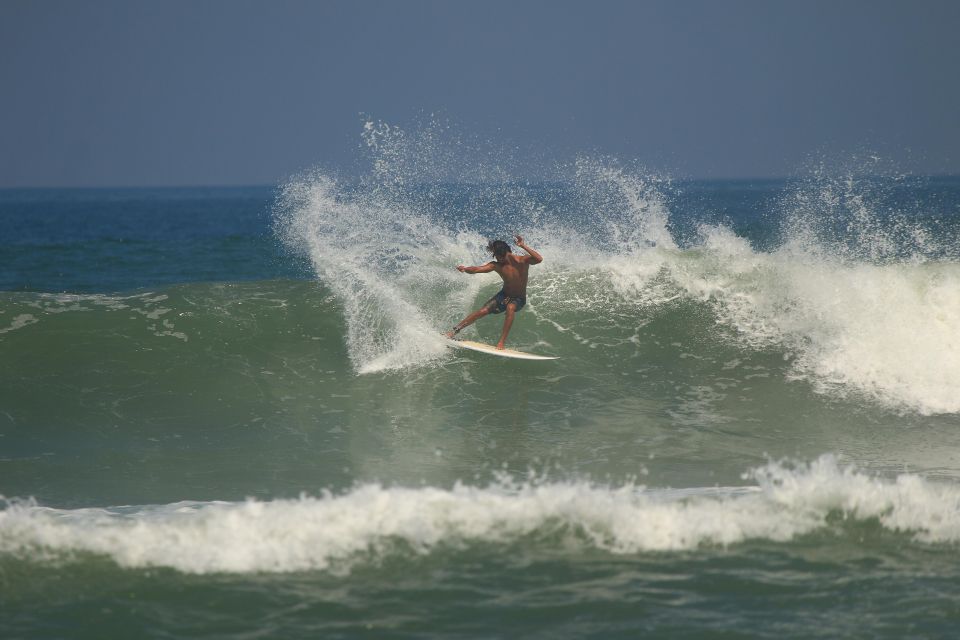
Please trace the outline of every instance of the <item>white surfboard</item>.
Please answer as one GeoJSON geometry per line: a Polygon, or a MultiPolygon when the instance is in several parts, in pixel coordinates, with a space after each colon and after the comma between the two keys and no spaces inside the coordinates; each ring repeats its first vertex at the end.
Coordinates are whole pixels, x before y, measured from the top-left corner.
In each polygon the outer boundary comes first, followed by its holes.
{"type": "Polygon", "coordinates": [[[512,349],[497,349],[495,346],[477,342],[465,340],[449,340],[450,346],[456,348],[461,348],[497,356],[516,359],[533,360],[551,360],[558,359],[557,357],[545,356],[534,354],[512,349]]]}

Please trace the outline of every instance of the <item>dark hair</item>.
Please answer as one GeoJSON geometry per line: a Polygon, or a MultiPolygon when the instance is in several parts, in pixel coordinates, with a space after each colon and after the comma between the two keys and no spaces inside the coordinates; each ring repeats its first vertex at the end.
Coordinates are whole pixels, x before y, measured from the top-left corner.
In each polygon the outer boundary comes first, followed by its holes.
{"type": "Polygon", "coordinates": [[[491,240],[488,245],[487,249],[492,252],[495,257],[499,259],[512,251],[509,244],[502,240],[491,240]]]}

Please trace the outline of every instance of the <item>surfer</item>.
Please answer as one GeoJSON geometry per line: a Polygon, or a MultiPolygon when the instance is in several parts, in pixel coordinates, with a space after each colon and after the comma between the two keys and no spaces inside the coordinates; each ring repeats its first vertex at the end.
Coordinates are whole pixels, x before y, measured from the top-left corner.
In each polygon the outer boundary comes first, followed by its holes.
{"type": "Polygon", "coordinates": [[[457,270],[463,273],[474,274],[496,271],[504,283],[503,288],[479,309],[466,317],[445,335],[451,339],[463,329],[488,314],[506,313],[500,339],[495,347],[502,350],[514,319],[515,314],[525,306],[529,266],[541,263],[543,259],[539,253],[525,244],[521,236],[515,235],[516,244],[530,255],[520,256],[513,254],[510,245],[502,240],[490,240],[487,249],[496,259],[481,266],[471,266],[457,265],[457,270]]]}

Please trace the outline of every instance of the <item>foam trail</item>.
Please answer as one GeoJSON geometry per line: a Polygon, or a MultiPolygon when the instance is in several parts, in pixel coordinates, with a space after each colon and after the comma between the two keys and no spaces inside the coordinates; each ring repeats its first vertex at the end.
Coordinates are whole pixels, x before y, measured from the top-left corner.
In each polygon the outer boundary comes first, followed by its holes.
{"type": "Polygon", "coordinates": [[[14,502],[0,513],[0,553],[24,558],[68,560],[81,552],[105,555],[122,567],[167,567],[188,573],[324,570],[346,571],[354,564],[387,555],[425,554],[439,548],[479,543],[502,544],[568,545],[572,542],[618,554],[691,550],[706,545],[731,545],[754,539],[783,542],[830,527],[828,515],[840,513],[852,521],[875,521],[887,531],[908,534],[917,543],[955,543],[960,541],[960,486],[934,483],[909,473],[888,481],[839,465],[832,456],[824,456],[807,465],[769,464],[750,473],[757,486],[723,489],[654,490],[636,486],[607,487],[577,482],[514,485],[506,482],[478,488],[460,484],[451,489],[386,487],[376,484],[363,485],[343,494],[272,501],[185,503],[139,508],[61,510],[14,502]]]}

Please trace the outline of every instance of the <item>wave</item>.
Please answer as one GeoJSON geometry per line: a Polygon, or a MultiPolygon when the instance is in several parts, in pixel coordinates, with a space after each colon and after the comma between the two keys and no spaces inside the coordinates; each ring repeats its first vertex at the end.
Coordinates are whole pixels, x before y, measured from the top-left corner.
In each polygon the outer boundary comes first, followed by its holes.
{"type": "Polygon", "coordinates": [[[741,487],[668,490],[629,485],[609,488],[581,481],[517,485],[505,481],[481,487],[458,484],[451,489],[386,487],[378,484],[361,485],[345,493],[265,502],[183,502],[160,506],[96,508],[67,510],[42,507],[28,501],[8,501],[0,514],[0,554],[37,561],[77,562],[86,554],[105,556],[124,568],[165,567],[188,573],[282,572],[312,570],[350,571],[351,567],[395,555],[425,555],[440,549],[483,544],[594,549],[616,554],[683,551],[762,540],[784,543],[814,533],[861,536],[844,530],[855,523],[872,524],[920,544],[954,544],[960,541],[960,488],[953,484],[938,484],[909,473],[887,480],[843,466],[828,454],[808,464],[771,463],[747,474],[757,484],[741,487]]]}
{"type": "Polygon", "coordinates": [[[333,290],[344,308],[349,356],[358,374],[431,365],[446,355],[437,333],[458,321],[498,287],[496,275],[466,277],[452,269],[457,264],[486,262],[482,249],[488,237],[507,237],[518,229],[547,259],[531,271],[528,311],[540,324],[532,343],[550,350],[559,337],[545,328],[577,333],[575,325],[608,328],[607,344],[623,344],[641,339],[639,329],[657,317],[677,312],[677,301],[696,305],[710,315],[713,323],[703,341],[725,341],[747,351],[778,350],[790,364],[787,380],[804,380],[819,392],[836,397],[856,396],[895,409],[928,415],[960,411],[960,262],[946,232],[936,236],[917,221],[870,206],[871,198],[851,179],[800,188],[778,203],[785,240],[762,251],[724,225],[698,225],[683,245],[677,242],[665,182],[604,161],[578,161],[573,179],[561,185],[500,185],[416,186],[391,173],[391,183],[375,173],[372,184],[348,187],[321,173],[298,177],[285,186],[275,208],[278,231],[290,246],[310,258],[319,279],[333,290]],[[843,210],[847,224],[837,223],[843,210]]]}
{"type": "MultiPolygon", "coordinates": [[[[785,384],[801,382],[830,397],[856,396],[886,407],[926,414],[960,413],[960,264],[949,262],[873,264],[843,262],[784,250],[760,253],[725,228],[705,229],[702,245],[688,249],[654,247],[632,255],[614,254],[541,266],[531,277],[529,304],[511,333],[515,344],[559,356],[586,372],[627,365],[636,357],[649,358],[644,343],[678,344],[676,357],[724,349],[732,360],[773,352],[783,357],[780,372],[785,384]]],[[[329,287],[301,281],[191,284],[128,295],[0,293],[0,349],[11,363],[43,352],[48,372],[70,367],[77,359],[122,361],[136,352],[151,352],[156,369],[164,358],[197,360],[207,353],[229,359],[266,350],[285,353],[294,348],[282,341],[294,341],[300,353],[316,353],[320,342],[343,345],[355,371],[365,373],[443,364],[454,357],[438,334],[497,289],[493,277],[464,277],[448,267],[459,259],[417,276],[374,276],[329,287]]],[[[487,319],[469,331],[492,333],[498,328],[498,321],[487,319]]],[[[541,239],[545,256],[565,255],[559,247],[541,239]]],[[[338,370],[350,368],[339,354],[329,365],[338,370]]],[[[216,358],[197,365],[215,370],[216,358]]]]}
{"type": "MultiPolygon", "coordinates": [[[[454,270],[455,264],[484,262],[486,239],[521,232],[547,259],[532,269],[528,305],[513,327],[512,343],[563,357],[555,366],[602,370],[649,357],[648,343],[678,344],[677,359],[721,348],[728,360],[775,355],[784,362],[777,373],[786,385],[807,385],[829,398],[850,398],[890,409],[927,415],[960,413],[960,225],[931,193],[905,183],[820,171],[771,200],[764,233],[780,239],[760,242],[709,214],[677,206],[678,188],[667,179],[610,159],[579,159],[555,182],[520,181],[489,157],[473,162],[468,150],[435,148],[444,135],[434,130],[418,135],[371,123],[365,137],[373,155],[372,169],[356,183],[346,183],[318,170],[292,179],[280,189],[273,211],[275,230],[288,246],[308,259],[319,283],[284,281],[183,285],[125,295],[20,294],[0,291],[0,354],[14,362],[50,339],[76,354],[78,341],[66,334],[79,331],[90,351],[137,348],[157,356],[176,353],[195,360],[205,351],[228,357],[234,351],[277,348],[268,336],[289,333],[305,353],[316,339],[335,339],[345,348],[348,370],[361,375],[444,367],[453,357],[440,335],[496,291],[500,282],[494,274],[467,276],[454,270]]],[[[489,340],[498,321],[487,318],[468,330],[489,340]]],[[[331,369],[342,370],[340,351],[331,369]]]]}

